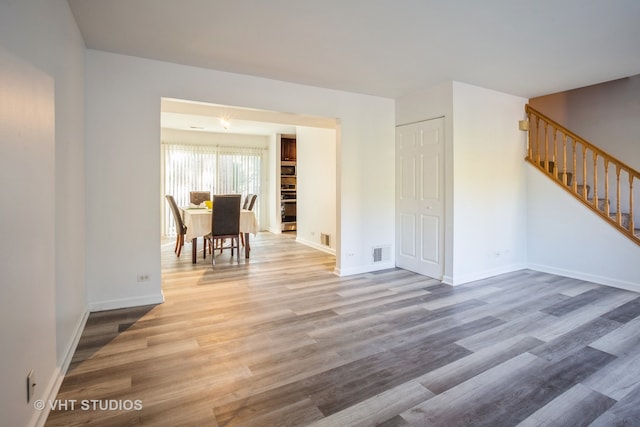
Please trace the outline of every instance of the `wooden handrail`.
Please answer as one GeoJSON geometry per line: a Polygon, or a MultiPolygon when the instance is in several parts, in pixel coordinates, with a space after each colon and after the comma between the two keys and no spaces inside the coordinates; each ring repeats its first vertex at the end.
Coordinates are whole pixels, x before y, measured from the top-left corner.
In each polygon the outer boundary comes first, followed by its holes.
{"type": "Polygon", "coordinates": [[[538,117],[548,124],[552,125],[556,130],[560,130],[566,135],[577,141],[582,143],[593,151],[598,153],[605,158],[608,158],[615,163],[620,165],[624,169],[632,171],[636,178],[640,179],[640,173],[633,168],[627,165],[623,162],[610,155],[589,142],[543,114],[527,104],[525,107],[527,114],[531,113],[538,117]]]}
{"type": "Polygon", "coordinates": [[[640,230],[635,229],[634,212],[634,191],[640,191],[640,172],[614,157],[530,106],[526,104],[525,111],[530,125],[528,134],[527,161],[542,171],[567,191],[640,246],[640,230]],[[610,193],[609,174],[616,177],[614,194],[610,193]],[[623,179],[626,175],[629,187],[623,191],[623,179]],[[615,198],[615,212],[611,212],[611,198],[615,198]],[[593,189],[593,197],[589,199],[590,190],[593,189]],[[599,193],[604,187],[604,194],[599,193]],[[590,156],[592,162],[587,161],[590,156]]]}

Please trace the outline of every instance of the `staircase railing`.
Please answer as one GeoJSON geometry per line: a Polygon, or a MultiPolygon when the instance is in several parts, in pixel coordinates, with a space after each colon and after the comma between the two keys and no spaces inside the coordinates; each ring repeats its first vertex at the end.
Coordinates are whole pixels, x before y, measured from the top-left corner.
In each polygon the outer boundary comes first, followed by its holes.
{"type": "Polygon", "coordinates": [[[636,224],[640,225],[640,209],[634,213],[634,192],[636,198],[640,198],[640,173],[631,167],[595,146],[527,104],[525,108],[529,124],[527,156],[526,160],[546,174],[563,188],[640,246],[640,229],[636,229],[636,224]]]}

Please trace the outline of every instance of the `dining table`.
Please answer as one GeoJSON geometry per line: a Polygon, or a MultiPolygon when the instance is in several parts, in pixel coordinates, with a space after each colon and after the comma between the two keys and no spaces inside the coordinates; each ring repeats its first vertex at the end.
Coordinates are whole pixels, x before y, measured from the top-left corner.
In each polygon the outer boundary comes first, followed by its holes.
{"type": "MultiPolygon", "coordinates": [[[[186,207],[181,208],[184,224],[186,228],[185,240],[192,240],[192,263],[196,265],[197,259],[197,239],[210,233],[212,222],[212,210],[207,208],[197,207],[186,207]]],[[[257,218],[254,211],[250,210],[242,209],[240,213],[240,222],[239,227],[240,233],[244,233],[245,249],[245,258],[248,259],[250,252],[250,234],[256,234],[259,230],[257,218]]]]}

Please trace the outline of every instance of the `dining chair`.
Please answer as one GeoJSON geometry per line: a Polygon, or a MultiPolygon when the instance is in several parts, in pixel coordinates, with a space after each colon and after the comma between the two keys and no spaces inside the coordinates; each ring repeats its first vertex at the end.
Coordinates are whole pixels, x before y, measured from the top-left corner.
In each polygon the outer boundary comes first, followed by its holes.
{"type": "Polygon", "coordinates": [[[208,191],[191,191],[190,194],[190,203],[195,205],[199,205],[205,201],[207,200],[211,200],[211,193],[208,191]]]}
{"type": "Polygon", "coordinates": [[[252,194],[248,194],[245,199],[243,207],[244,210],[253,210],[257,196],[258,195],[252,194]]]}
{"type": "Polygon", "coordinates": [[[174,251],[180,258],[181,250],[184,244],[184,237],[188,228],[184,224],[182,216],[180,211],[172,195],[165,195],[171,209],[174,219],[177,236],[176,239],[176,243],[174,251]]]}
{"type": "MultiPolygon", "coordinates": [[[[237,249],[237,261],[239,264],[240,258],[240,244],[239,246],[240,233],[239,229],[241,205],[241,195],[214,195],[212,211],[212,219],[211,232],[204,237],[208,241],[210,248],[214,249],[212,256],[212,265],[215,266],[215,256],[216,242],[220,244],[220,251],[227,249],[231,249],[231,257],[234,253],[234,249],[237,249]],[[225,239],[230,239],[231,243],[229,247],[225,247],[222,243],[225,239]]],[[[206,248],[204,257],[206,257],[206,248]]]]}
{"type": "MultiPolygon", "coordinates": [[[[243,207],[244,210],[248,210],[252,211],[255,205],[256,200],[258,195],[254,194],[248,194],[245,199],[243,207]]],[[[243,247],[245,246],[244,233],[240,233],[241,243],[243,247]]]]}

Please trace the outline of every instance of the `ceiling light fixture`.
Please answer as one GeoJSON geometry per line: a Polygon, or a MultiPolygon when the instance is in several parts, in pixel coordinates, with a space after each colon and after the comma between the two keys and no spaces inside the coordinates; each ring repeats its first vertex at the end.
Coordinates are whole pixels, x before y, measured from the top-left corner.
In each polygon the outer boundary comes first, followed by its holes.
{"type": "Polygon", "coordinates": [[[229,119],[225,117],[222,117],[220,120],[220,122],[224,130],[228,130],[231,124],[230,123],[229,119]]]}

